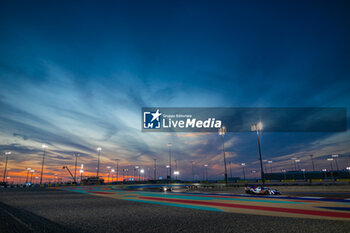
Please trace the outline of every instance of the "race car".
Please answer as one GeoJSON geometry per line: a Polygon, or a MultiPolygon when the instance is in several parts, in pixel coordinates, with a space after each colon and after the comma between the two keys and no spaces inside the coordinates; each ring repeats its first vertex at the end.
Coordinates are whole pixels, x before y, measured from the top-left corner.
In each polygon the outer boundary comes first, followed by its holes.
{"type": "Polygon", "coordinates": [[[160,186],[159,191],[164,192],[172,192],[172,188],[170,187],[163,186],[165,187],[161,187],[160,186]]]}
{"type": "Polygon", "coordinates": [[[279,195],[281,194],[278,190],[260,186],[253,186],[251,187],[247,187],[245,188],[245,192],[248,194],[252,194],[269,195],[279,195]]]}

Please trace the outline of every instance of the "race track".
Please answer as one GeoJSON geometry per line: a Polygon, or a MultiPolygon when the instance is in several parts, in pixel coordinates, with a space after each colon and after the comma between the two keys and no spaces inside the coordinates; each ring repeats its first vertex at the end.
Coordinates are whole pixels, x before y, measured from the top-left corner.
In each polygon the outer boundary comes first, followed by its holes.
{"type": "Polygon", "coordinates": [[[186,208],[214,211],[234,213],[286,217],[306,218],[317,219],[337,220],[350,221],[350,200],[307,197],[275,196],[263,196],[241,195],[217,194],[187,193],[157,192],[118,190],[107,186],[69,186],[67,187],[60,187],[59,189],[85,194],[136,202],[148,203],[186,208]]]}

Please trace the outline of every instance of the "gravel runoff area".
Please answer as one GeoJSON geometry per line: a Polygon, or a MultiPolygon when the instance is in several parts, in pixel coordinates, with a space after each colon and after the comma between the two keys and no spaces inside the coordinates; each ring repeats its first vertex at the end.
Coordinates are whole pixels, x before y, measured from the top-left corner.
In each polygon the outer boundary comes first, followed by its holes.
{"type": "Polygon", "coordinates": [[[328,232],[349,232],[350,222],[277,217],[250,215],[226,213],[200,210],[126,201],[52,189],[39,189],[35,190],[0,190],[0,233],[17,232],[23,233],[30,232],[105,232],[185,232],[271,232],[328,232]]]}

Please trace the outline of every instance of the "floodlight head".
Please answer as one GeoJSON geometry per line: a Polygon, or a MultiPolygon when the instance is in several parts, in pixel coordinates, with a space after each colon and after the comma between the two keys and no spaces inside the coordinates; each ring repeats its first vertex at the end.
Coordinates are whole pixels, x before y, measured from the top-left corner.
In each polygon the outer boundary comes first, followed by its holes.
{"type": "Polygon", "coordinates": [[[5,155],[10,155],[11,153],[12,152],[9,151],[5,152],[5,155]]]}
{"type": "Polygon", "coordinates": [[[219,128],[219,135],[225,135],[226,133],[226,127],[225,126],[221,126],[223,127],[219,128]]]}
{"type": "Polygon", "coordinates": [[[259,123],[253,124],[251,126],[251,131],[260,131],[263,129],[263,125],[262,122],[257,122],[259,123]]]}
{"type": "Polygon", "coordinates": [[[204,167],[208,167],[208,164],[205,164],[204,167]]]}
{"type": "Polygon", "coordinates": [[[294,161],[297,163],[300,162],[300,159],[298,159],[294,161]]]}
{"type": "Polygon", "coordinates": [[[251,127],[251,131],[256,131],[256,128],[257,130],[256,124],[252,124],[251,127]]]}
{"type": "Polygon", "coordinates": [[[268,161],[269,165],[270,164],[274,161],[268,161]]]}
{"type": "Polygon", "coordinates": [[[327,158],[328,161],[333,161],[333,158],[327,158]]]}
{"type": "Polygon", "coordinates": [[[141,168],[140,173],[144,173],[144,169],[142,169],[141,168]]]}
{"type": "Polygon", "coordinates": [[[43,143],[42,148],[47,148],[48,146],[44,144],[43,143]]]}
{"type": "Polygon", "coordinates": [[[340,156],[337,154],[333,154],[332,157],[334,158],[338,158],[340,156]]]}
{"type": "Polygon", "coordinates": [[[167,146],[170,147],[172,146],[172,143],[168,143],[167,146]]]}
{"type": "Polygon", "coordinates": [[[27,170],[31,170],[31,168],[27,168],[27,170]]]}
{"type": "Polygon", "coordinates": [[[115,172],[114,168],[113,170],[112,168],[111,172],[115,172]]]}
{"type": "Polygon", "coordinates": [[[242,166],[245,166],[247,164],[245,163],[241,163],[242,166]]]}
{"type": "Polygon", "coordinates": [[[101,151],[102,149],[103,148],[99,147],[98,146],[97,151],[101,151]]]}

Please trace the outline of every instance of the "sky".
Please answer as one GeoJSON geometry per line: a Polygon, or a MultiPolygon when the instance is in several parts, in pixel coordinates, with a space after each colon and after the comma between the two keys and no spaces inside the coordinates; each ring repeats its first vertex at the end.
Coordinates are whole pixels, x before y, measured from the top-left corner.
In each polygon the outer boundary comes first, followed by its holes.
{"type": "MultiPolygon", "coordinates": [[[[115,168],[119,159],[119,177],[123,168],[129,168],[129,176],[135,165],[142,166],[147,172],[149,167],[153,177],[153,159],[157,159],[159,176],[165,176],[168,153],[167,143],[172,142],[171,154],[177,161],[181,179],[192,179],[191,161],[194,161],[196,177],[202,178],[204,164],[208,164],[208,175],[210,179],[223,179],[222,141],[217,133],[142,133],[140,127],[141,107],[345,107],[350,108],[350,44],[350,6],[348,1],[139,1],[5,1],[0,2],[0,153],[0,173],[4,171],[5,151],[11,151],[8,176],[23,180],[28,167],[36,170],[35,177],[39,174],[43,152],[41,145],[48,144],[44,181],[52,181],[56,175],[68,181],[68,174],[61,166],[74,167],[74,153],[80,153],[78,164],[84,163],[84,175],[94,175],[97,163],[97,147],[101,147],[101,172],[106,175],[108,166],[115,168]]],[[[347,131],[334,133],[263,133],[261,138],[263,159],[272,160],[274,172],[290,168],[291,158],[299,158],[301,167],[311,170],[310,154],[314,154],[317,170],[331,167],[326,158],[333,154],[339,154],[339,170],[350,165],[350,135],[347,131]]],[[[233,176],[242,176],[241,162],[245,162],[247,177],[254,177],[251,171],[259,169],[256,134],[249,133],[228,133],[225,137],[225,145],[233,176]]]]}

